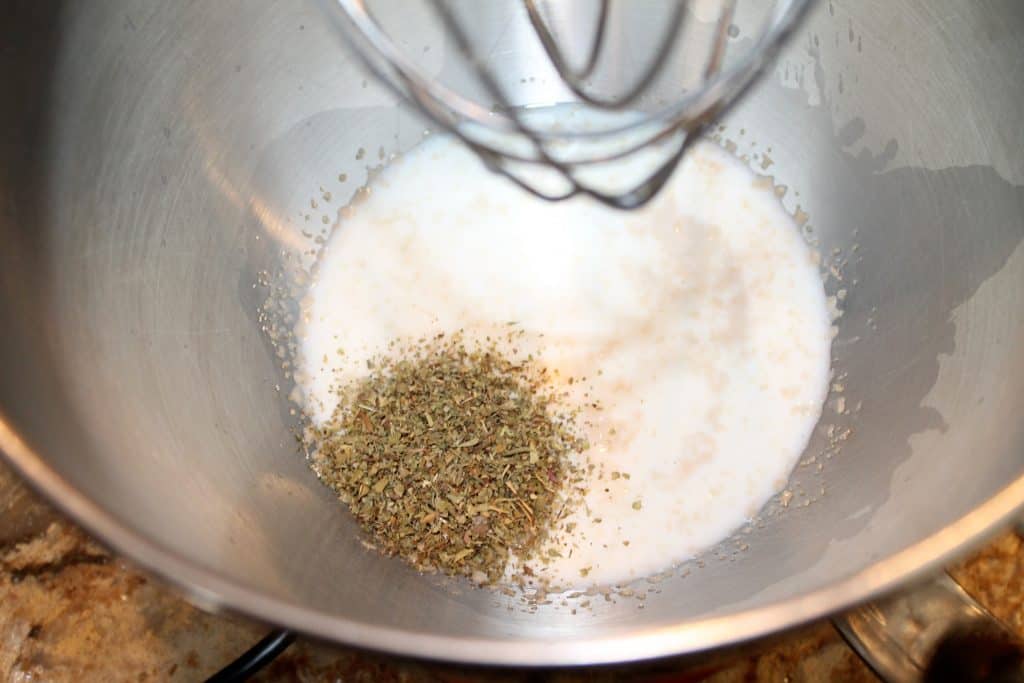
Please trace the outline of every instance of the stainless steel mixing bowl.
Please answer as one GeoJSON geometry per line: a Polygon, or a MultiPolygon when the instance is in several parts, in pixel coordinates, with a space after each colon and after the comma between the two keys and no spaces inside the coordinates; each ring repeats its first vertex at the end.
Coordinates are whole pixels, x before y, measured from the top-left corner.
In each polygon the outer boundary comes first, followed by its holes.
{"type": "MultiPolygon", "coordinates": [[[[689,572],[658,583],[641,611],[634,600],[599,601],[573,615],[555,605],[513,610],[487,592],[460,590],[364,549],[344,508],[315,480],[293,443],[285,373],[256,312],[268,292],[256,282],[310,245],[301,232],[322,219],[309,205],[321,185],[335,196],[328,219],[379,157],[414,146],[424,125],[363,75],[314,4],[270,1],[14,0],[0,25],[0,446],[16,468],[46,495],[116,549],[177,584],[203,606],[232,608],[323,637],[395,652],[470,661],[536,664],[612,661],[696,650],[763,634],[838,610],[934,568],[1015,514],[1024,499],[1024,131],[1024,5],[1018,0],[822,1],[769,77],[729,116],[723,134],[789,189],[783,201],[803,216],[826,256],[837,248],[849,262],[829,290],[847,289],[834,355],[852,414],[825,419],[853,429],[840,454],[797,468],[788,510],[770,509],[750,533],[689,572]]],[[[547,84],[530,80],[541,57],[494,3],[482,3],[493,15],[494,54],[509,62],[522,103],[548,101],[547,84]]],[[[422,17],[405,8],[405,38],[436,74],[446,69],[446,46],[422,17]]],[[[827,445],[824,422],[807,456],[827,445]]]]}

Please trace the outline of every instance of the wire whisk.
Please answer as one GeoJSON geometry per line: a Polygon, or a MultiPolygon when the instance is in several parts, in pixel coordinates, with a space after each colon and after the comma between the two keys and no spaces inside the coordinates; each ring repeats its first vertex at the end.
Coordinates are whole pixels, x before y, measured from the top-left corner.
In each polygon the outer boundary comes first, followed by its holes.
{"type": "Polygon", "coordinates": [[[740,98],[776,53],[812,0],[756,0],[758,25],[739,42],[736,22],[740,0],[667,0],[657,13],[649,2],[603,0],[544,2],[536,0],[476,0],[461,5],[445,0],[421,0],[427,14],[442,33],[449,56],[461,63],[449,70],[459,73],[461,88],[428,73],[399,33],[415,35],[426,26],[409,26],[409,14],[400,9],[389,30],[382,19],[395,17],[394,6],[382,8],[366,0],[322,0],[369,69],[382,81],[440,127],[458,137],[491,168],[538,197],[555,202],[582,194],[619,209],[638,208],[652,199],[665,184],[694,140],[740,98]],[[575,118],[587,125],[567,124],[565,117],[547,115],[524,100],[524,84],[538,79],[520,78],[517,84],[512,74],[525,66],[544,73],[558,87],[543,104],[566,103],[591,115],[575,118]],[[642,156],[646,162],[629,166],[631,172],[614,187],[601,180],[599,169],[642,156]],[[495,56],[494,44],[510,32],[519,38],[517,54],[495,56]],[[629,49],[629,28],[639,20],[645,29],[638,38],[634,30],[631,42],[650,42],[648,49],[629,49]],[[567,41],[584,45],[582,59],[573,59],[566,47],[567,41]],[[736,56],[729,53],[730,41],[746,45],[736,56]],[[640,63],[635,73],[625,74],[624,63],[640,63]],[[529,57],[531,52],[543,55],[543,64],[529,57]],[[493,39],[489,50],[481,36],[493,39]],[[569,19],[557,22],[559,12],[569,19]]]}

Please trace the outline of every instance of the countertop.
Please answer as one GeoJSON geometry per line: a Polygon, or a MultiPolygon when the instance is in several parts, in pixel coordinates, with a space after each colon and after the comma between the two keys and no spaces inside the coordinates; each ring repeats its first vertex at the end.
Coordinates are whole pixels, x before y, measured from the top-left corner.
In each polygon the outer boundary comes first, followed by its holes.
{"type": "MultiPolygon", "coordinates": [[[[6,467],[0,464],[0,681],[202,681],[266,634],[268,627],[233,616],[207,614],[191,606],[168,588],[97,545],[87,535],[27,490],[6,467]]],[[[873,681],[877,680],[826,621],[772,640],[721,653],[696,667],[675,665],[671,661],[631,668],[556,672],[484,671],[408,661],[300,640],[258,677],[264,681],[438,681],[444,683],[479,681],[610,681],[640,678],[651,681],[873,681]]],[[[957,578],[982,603],[1020,632],[1024,631],[1024,550],[1020,536],[1007,532],[953,571],[957,578]]]]}

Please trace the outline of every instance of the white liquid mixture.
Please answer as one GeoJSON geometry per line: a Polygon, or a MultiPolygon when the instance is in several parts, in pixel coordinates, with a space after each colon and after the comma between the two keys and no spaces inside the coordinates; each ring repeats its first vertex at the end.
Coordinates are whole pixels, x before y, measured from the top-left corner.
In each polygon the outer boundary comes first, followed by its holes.
{"type": "Polygon", "coordinates": [[[587,377],[569,387],[577,399],[587,389],[604,409],[587,409],[580,419],[592,448],[586,455],[595,466],[585,505],[569,521],[576,524],[561,559],[531,569],[561,585],[612,583],[657,573],[730,535],[782,488],[807,443],[827,393],[830,359],[830,324],[823,287],[811,252],[772,192],[741,163],[711,143],[698,143],[660,196],[642,211],[621,213],[583,198],[553,205],[536,199],[489,172],[456,141],[441,137],[430,139],[384,171],[330,239],[304,306],[300,366],[307,409],[316,421],[328,419],[337,403],[330,386],[360,375],[367,358],[383,351],[390,340],[464,328],[468,336],[491,332],[514,320],[526,333],[527,342],[562,379],[587,377]]]}

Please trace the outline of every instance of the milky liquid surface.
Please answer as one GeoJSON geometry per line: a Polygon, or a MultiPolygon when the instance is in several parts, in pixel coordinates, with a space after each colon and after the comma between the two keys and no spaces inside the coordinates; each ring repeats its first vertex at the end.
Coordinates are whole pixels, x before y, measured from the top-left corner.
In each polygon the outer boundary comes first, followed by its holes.
{"type": "Polygon", "coordinates": [[[724,539],[781,489],[806,446],[828,390],[830,322],[821,280],[812,254],[769,187],[740,162],[712,143],[698,143],[659,197],[641,211],[620,213],[583,198],[555,204],[536,199],[488,171],[455,140],[436,136],[384,169],[330,238],[301,309],[299,383],[308,413],[316,423],[329,419],[338,401],[330,388],[364,374],[367,358],[383,352],[390,340],[464,329],[469,337],[501,331],[511,321],[525,333],[521,343],[562,379],[587,377],[567,387],[572,401],[599,400],[602,409],[585,409],[579,421],[591,446],[585,457],[593,466],[584,505],[567,521],[575,525],[559,559],[530,567],[560,586],[612,583],[657,573],[724,539]]]}

